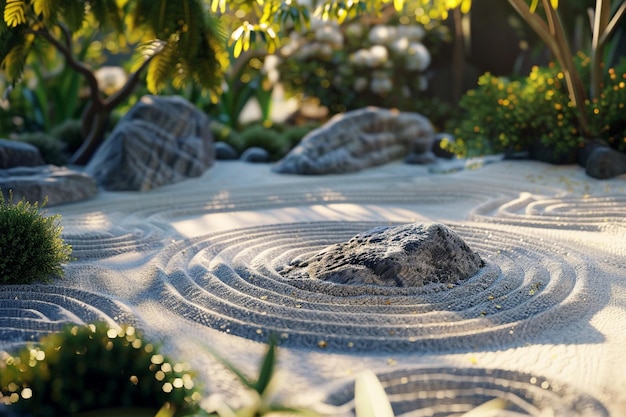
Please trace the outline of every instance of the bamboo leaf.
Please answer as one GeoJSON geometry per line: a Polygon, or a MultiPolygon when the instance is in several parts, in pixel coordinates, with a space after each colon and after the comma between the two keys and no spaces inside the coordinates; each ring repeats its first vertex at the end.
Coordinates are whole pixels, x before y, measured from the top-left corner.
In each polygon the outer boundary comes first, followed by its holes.
{"type": "Polygon", "coordinates": [[[242,38],[241,37],[235,42],[233,50],[233,56],[236,58],[238,58],[242,52],[243,44],[242,38]]]}
{"type": "Polygon", "coordinates": [[[53,0],[33,0],[33,9],[36,15],[43,17],[43,22],[49,22],[53,14],[53,0]]]}
{"type": "Polygon", "coordinates": [[[8,27],[16,27],[19,25],[26,23],[26,17],[25,17],[27,5],[25,1],[21,0],[7,0],[4,10],[4,20],[8,27]]]}
{"type": "Polygon", "coordinates": [[[224,0],[212,0],[211,7],[211,11],[215,13],[219,10],[221,14],[225,13],[226,9],[226,1],[224,0]]]}
{"type": "Polygon", "coordinates": [[[461,7],[461,12],[464,14],[466,14],[470,12],[471,8],[471,4],[472,4],[471,0],[462,0],[460,7],[461,7]]]}

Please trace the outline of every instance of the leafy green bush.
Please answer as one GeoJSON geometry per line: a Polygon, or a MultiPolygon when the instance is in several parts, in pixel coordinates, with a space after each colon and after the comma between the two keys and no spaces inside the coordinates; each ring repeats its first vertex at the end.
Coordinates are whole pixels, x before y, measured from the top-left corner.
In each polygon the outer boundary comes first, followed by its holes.
{"type": "MultiPolygon", "coordinates": [[[[529,151],[538,148],[551,150],[555,159],[575,152],[584,142],[578,123],[576,108],[571,104],[565,86],[564,74],[553,64],[548,67],[534,67],[528,77],[517,80],[510,80],[504,77],[496,77],[488,73],[480,77],[477,89],[468,91],[461,101],[461,107],[467,111],[467,117],[454,129],[455,141],[445,146],[461,156],[473,156],[493,153],[529,151]]],[[[626,59],[617,68],[608,70],[609,75],[599,99],[586,103],[589,120],[595,135],[608,141],[616,150],[626,150],[626,122],[623,117],[626,100],[626,59]]],[[[577,62],[583,75],[588,74],[589,59],[579,55],[577,62]]]]}
{"type": "Polygon", "coordinates": [[[291,148],[292,147],[296,146],[306,134],[318,127],[320,127],[316,124],[308,124],[304,125],[288,127],[283,131],[283,136],[289,144],[291,148]]]}
{"type": "Polygon", "coordinates": [[[32,204],[23,200],[13,204],[11,193],[8,200],[0,193],[0,249],[0,284],[27,284],[36,281],[48,281],[51,276],[63,276],[63,270],[61,264],[70,261],[71,246],[65,244],[61,237],[60,215],[45,216],[45,212],[40,212],[38,203],[32,204]]]}
{"type": "Polygon", "coordinates": [[[218,142],[219,141],[227,143],[240,153],[244,147],[244,143],[238,132],[229,126],[218,121],[212,120],[210,126],[211,131],[213,135],[214,141],[218,142]]]}
{"type": "Polygon", "coordinates": [[[66,145],[55,137],[53,135],[42,132],[31,132],[19,134],[16,138],[17,141],[28,143],[38,148],[44,160],[47,164],[51,164],[59,166],[66,164],[69,156],[65,152],[66,145]]]}
{"type": "Polygon", "coordinates": [[[614,68],[609,69],[604,88],[598,99],[595,99],[588,105],[590,121],[593,130],[598,133],[599,137],[607,141],[611,147],[626,153],[626,59],[624,59],[614,68]]]}
{"type": "Polygon", "coordinates": [[[82,121],[79,119],[67,119],[60,124],[54,127],[50,131],[50,135],[66,145],[66,149],[68,153],[73,153],[82,145],[83,139],[81,131],[82,121]]]}
{"type": "MultiPolygon", "coordinates": [[[[177,415],[185,415],[196,411],[200,395],[194,388],[192,376],[186,364],[174,363],[158,352],[157,346],[145,340],[135,328],[130,326],[115,330],[103,322],[86,326],[69,325],[61,332],[44,336],[38,345],[25,347],[14,356],[9,356],[0,362],[0,402],[11,404],[9,408],[27,412],[34,416],[46,417],[65,416],[92,410],[130,407],[147,408],[153,410],[152,416],[167,403],[177,411],[177,415]]],[[[115,411],[109,415],[118,415],[115,411]]]]}
{"type": "Polygon", "coordinates": [[[245,128],[240,134],[245,149],[252,147],[261,147],[269,152],[271,160],[278,160],[288,152],[290,148],[290,145],[285,136],[271,128],[266,128],[260,125],[252,125],[252,126],[245,128]]]}

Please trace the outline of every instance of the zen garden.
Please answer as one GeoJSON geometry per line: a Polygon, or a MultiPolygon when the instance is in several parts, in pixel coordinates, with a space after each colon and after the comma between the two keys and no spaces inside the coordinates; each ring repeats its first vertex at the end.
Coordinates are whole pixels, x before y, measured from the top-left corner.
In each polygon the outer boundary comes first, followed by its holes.
{"type": "Polygon", "coordinates": [[[612,0],[0,0],[0,413],[4,417],[121,416],[518,417],[623,417],[626,409],[626,2],[612,0]]]}

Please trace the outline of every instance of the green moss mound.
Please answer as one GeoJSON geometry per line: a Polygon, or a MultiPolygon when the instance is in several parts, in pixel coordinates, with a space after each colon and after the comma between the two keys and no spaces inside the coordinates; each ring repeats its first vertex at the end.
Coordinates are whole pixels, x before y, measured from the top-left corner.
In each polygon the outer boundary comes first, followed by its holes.
{"type": "Polygon", "coordinates": [[[145,340],[140,332],[133,327],[112,328],[103,322],[86,326],[69,325],[61,332],[44,336],[38,345],[25,347],[14,356],[5,356],[0,362],[0,402],[9,403],[9,409],[40,417],[69,416],[93,410],[116,409],[108,415],[138,415],[126,413],[131,409],[152,410],[152,415],[165,406],[176,412],[176,416],[188,415],[198,410],[197,403],[200,397],[194,386],[188,365],[173,362],[158,352],[157,346],[145,340]]]}
{"type": "Polygon", "coordinates": [[[27,284],[39,281],[45,282],[56,276],[63,276],[63,270],[61,265],[71,260],[71,246],[67,245],[61,237],[60,215],[45,216],[45,211],[40,210],[38,203],[32,204],[23,200],[13,204],[11,194],[8,200],[0,193],[0,256],[0,284],[27,284]]]}
{"type": "Polygon", "coordinates": [[[269,151],[271,161],[276,161],[285,155],[290,150],[290,144],[283,134],[271,128],[266,128],[260,125],[251,125],[243,130],[240,135],[245,145],[245,149],[252,147],[259,147],[269,151]]]}

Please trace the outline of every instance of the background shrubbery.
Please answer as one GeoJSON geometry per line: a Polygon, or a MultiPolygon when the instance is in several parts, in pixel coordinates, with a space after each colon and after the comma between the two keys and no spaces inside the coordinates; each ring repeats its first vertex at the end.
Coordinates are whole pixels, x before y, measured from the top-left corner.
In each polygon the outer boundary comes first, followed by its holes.
{"type": "MultiPolygon", "coordinates": [[[[497,77],[487,73],[479,78],[478,87],[468,92],[461,101],[461,106],[466,112],[466,118],[453,131],[457,140],[445,146],[463,157],[502,152],[514,153],[539,151],[543,147],[550,150],[551,162],[572,162],[572,153],[582,146],[584,140],[578,126],[576,111],[570,103],[562,73],[554,64],[547,67],[534,67],[528,76],[511,80],[505,77],[497,77]]],[[[604,88],[599,97],[586,103],[587,112],[593,131],[616,149],[622,151],[626,150],[626,121],[624,117],[626,102],[626,59],[615,68],[609,69],[604,88]]],[[[589,58],[579,54],[576,63],[583,77],[588,77],[589,58]]]]}

